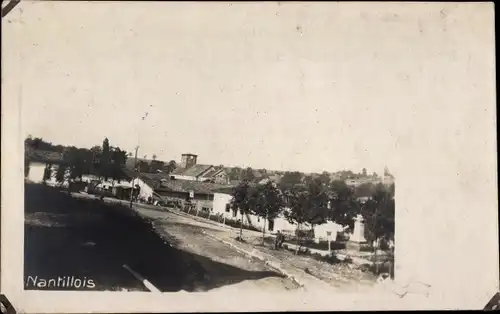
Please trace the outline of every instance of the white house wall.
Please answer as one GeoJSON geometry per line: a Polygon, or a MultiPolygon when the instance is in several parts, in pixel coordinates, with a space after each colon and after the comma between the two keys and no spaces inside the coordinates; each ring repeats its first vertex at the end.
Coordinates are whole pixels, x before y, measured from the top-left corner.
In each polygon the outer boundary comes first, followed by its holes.
{"type": "MultiPolygon", "coordinates": [[[[36,162],[30,162],[30,167],[27,179],[32,182],[37,183],[43,183],[44,181],[43,179],[45,171],[46,163],[36,162]]],[[[45,182],[47,185],[52,186],[60,185],[57,181],[55,177],[57,171],[59,167],[58,165],[52,165],[51,170],[51,177],[47,180],[45,182]]],[[[61,184],[64,187],[68,186],[68,179],[70,174],[70,170],[66,170],[65,179],[63,183],[61,184]]]]}
{"type": "Polygon", "coordinates": [[[35,183],[42,183],[43,181],[43,177],[46,165],[45,163],[35,162],[30,162],[29,169],[29,171],[27,179],[35,183]]]}
{"type": "Polygon", "coordinates": [[[171,175],[176,179],[181,180],[185,180],[196,181],[197,179],[197,178],[193,176],[177,175],[171,175]]]}
{"type": "Polygon", "coordinates": [[[153,197],[153,188],[147,184],[141,179],[140,178],[136,178],[134,181],[134,186],[137,185],[141,188],[140,189],[139,197],[146,199],[150,198],[148,197],[153,197]]]}
{"type": "MultiPolygon", "coordinates": [[[[232,196],[228,194],[222,193],[214,193],[213,210],[213,214],[223,214],[226,218],[235,219],[240,219],[239,214],[237,217],[233,217],[232,209],[230,212],[226,212],[226,204],[229,204],[231,202],[232,196]]],[[[335,239],[337,232],[343,231],[343,227],[333,222],[328,222],[321,225],[314,226],[315,234],[316,239],[327,239],[327,232],[332,232],[333,239],[335,239]]],[[[288,220],[283,217],[279,217],[274,220],[274,226],[273,231],[289,231],[293,232],[297,227],[297,225],[291,224],[288,220]]],[[[260,217],[253,215],[249,215],[252,222],[255,227],[262,229],[263,223],[262,219],[260,217]]],[[[266,223],[266,231],[268,231],[268,223],[266,223]]]]}

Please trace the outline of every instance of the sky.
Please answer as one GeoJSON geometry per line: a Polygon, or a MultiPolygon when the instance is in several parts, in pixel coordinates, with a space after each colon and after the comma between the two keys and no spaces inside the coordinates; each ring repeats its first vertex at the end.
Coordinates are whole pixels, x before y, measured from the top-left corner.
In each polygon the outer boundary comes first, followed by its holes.
{"type": "Polygon", "coordinates": [[[23,2],[8,16],[13,23],[5,24],[5,32],[18,35],[9,37],[17,52],[21,82],[19,102],[22,108],[22,134],[43,138],[56,144],[89,147],[100,144],[106,136],[112,145],[132,152],[138,144],[140,157],[156,155],[159,160],[179,160],[182,153],[197,153],[199,163],[309,172],[335,171],[345,169],[360,172],[362,168],[380,173],[397,161],[398,146],[410,144],[413,135],[407,126],[408,119],[420,118],[416,109],[439,96],[439,84],[446,84],[447,71],[461,52],[450,48],[460,39],[460,29],[451,34],[445,30],[458,22],[453,17],[453,4],[402,5],[397,3],[375,4],[275,2],[215,3],[107,2],[99,3],[77,2],[23,2]]]}

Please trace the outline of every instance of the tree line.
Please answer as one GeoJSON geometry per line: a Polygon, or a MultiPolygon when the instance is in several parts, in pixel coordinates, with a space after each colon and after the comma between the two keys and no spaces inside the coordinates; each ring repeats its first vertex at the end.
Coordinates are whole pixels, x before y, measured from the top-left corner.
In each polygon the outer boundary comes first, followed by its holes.
{"type": "MultiPolygon", "coordinates": [[[[312,230],[314,226],[320,225],[331,221],[345,227],[353,228],[354,218],[360,214],[365,220],[366,239],[370,242],[383,238],[393,240],[394,232],[395,205],[393,195],[394,185],[387,187],[381,184],[374,185],[371,196],[366,202],[360,201],[357,196],[356,188],[346,185],[344,181],[338,180],[331,181],[324,176],[315,178],[309,177],[302,181],[297,180],[292,184],[288,181],[278,183],[268,182],[264,184],[252,184],[248,181],[243,181],[233,190],[231,205],[232,210],[241,214],[241,225],[245,214],[252,214],[264,219],[264,223],[280,216],[284,217],[290,223],[297,226],[297,241],[300,242],[301,227],[309,226],[312,230]]],[[[242,226],[240,226],[240,239],[242,236],[242,226]]],[[[265,228],[263,228],[263,241],[265,236],[265,228]]]]}
{"type": "MultiPolygon", "coordinates": [[[[300,182],[314,175],[304,173],[299,171],[278,171],[263,169],[254,169],[250,167],[243,168],[239,167],[231,167],[228,171],[229,180],[240,181],[258,182],[269,175],[277,175],[281,176],[280,181],[292,184],[300,182]]],[[[350,170],[343,170],[332,173],[325,171],[320,174],[319,173],[313,176],[316,177],[327,178],[335,177],[339,180],[356,179],[368,178],[377,179],[381,177],[375,172],[369,174],[366,168],[363,168],[358,174],[350,170]]],[[[387,169],[384,170],[384,176],[391,176],[387,169]]]]}
{"type": "Polygon", "coordinates": [[[173,160],[167,163],[162,161],[156,160],[155,156],[153,156],[153,160],[149,162],[148,162],[144,160],[140,160],[137,162],[137,166],[138,170],[142,173],[156,173],[161,172],[169,174],[170,173],[177,168],[177,163],[173,160]]]}
{"type": "MultiPolygon", "coordinates": [[[[25,140],[25,144],[28,149],[42,150],[60,153],[62,156],[55,173],[52,173],[52,164],[47,164],[44,173],[44,181],[54,177],[58,183],[69,182],[77,180],[82,180],[83,175],[89,174],[94,175],[99,178],[98,183],[110,179],[114,181],[119,181],[128,178],[123,170],[125,164],[127,159],[130,154],[116,146],[111,146],[107,138],[104,139],[101,146],[97,145],[89,149],[72,146],[53,145],[49,142],[47,142],[40,138],[33,138],[29,137],[25,140]]],[[[27,160],[25,166],[30,166],[27,160]]]]}

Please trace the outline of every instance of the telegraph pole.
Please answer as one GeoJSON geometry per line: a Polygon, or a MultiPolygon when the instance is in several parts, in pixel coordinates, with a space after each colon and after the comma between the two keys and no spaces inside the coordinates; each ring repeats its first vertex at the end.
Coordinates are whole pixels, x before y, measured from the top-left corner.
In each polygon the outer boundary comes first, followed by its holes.
{"type": "Polygon", "coordinates": [[[137,157],[139,146],[136,146],[135,151],[134,168],[134,175],[132,181],[131,187],[132,187],[131,191],[130,204],[130,208],[132,208],[133,204],[133,198],[135,186],[135,178],[137,170],[137,157]]]}

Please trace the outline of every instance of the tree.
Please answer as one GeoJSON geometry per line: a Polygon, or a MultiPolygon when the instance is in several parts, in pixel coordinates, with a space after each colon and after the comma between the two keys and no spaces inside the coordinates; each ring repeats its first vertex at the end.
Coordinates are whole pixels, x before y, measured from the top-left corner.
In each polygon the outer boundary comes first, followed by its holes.
{"type": "Polygon", "coordinates": [[[367,240],[372,242],[382,238],[388,239],[394,237],[395,225],[395,205],[394,200],[383,185],[379,184],[371,200],[367,201],[361,208],[361,214],[365,221],[365,228],[367,240]]]}
{"type": "Polygon", "coordinates": [[[159,171],[163,171],[164,167],[165,168],[164,161],[152,160],[150,164],[150,171],[151,173],[155,173],[159,171]]]}
{"type": "Polygon", "coordinates": [[[250,200],[249,196],[251,192],[249,184],[247,181],[244,181],[237,186],[233,191],[231,202],[231,207],[234,213],[239,210],[241,216],[240,227],[240,232],[239,239],[242,240],[242,234],[243,218],[244,214],[248,213],[250,205],[249,199],[250,200]]]}
{"type": "Polygon", "coordinates": [[[67,168],[65,165],[61,164],[60,164],[57,169],[55,176],[56,182],[58,182],[60,186],[64,184],[64,183],[67,178],[66,176],[67,168]]]}
{"type": "Polygon", "coordinates": [[[122,150],[118,147],[114,147],[111,149],[110,156],[110,162],[111,160],[109,174],[113,181],[117,181],[119,182],[123,179],[125,178],[125,173],[123,171],[127,158],[127,152],[122,150]]]}
{"type": "Polygon", "coordinates": [[[286,171],[283,175],[280,180],[279,184],[280,188],[284,190],[292,188],[297,185],[301,184],[302,182],[303,174],[299,172],[295,171],[294,172],[290,172],[286,171]]]}
{"type": "Polygon", "coordinates": [[[395,183],[391,183],[393,184],[389,185],[388,190],[389,193],[392,198],[396,197],[395,196],[395,183]]]}
{"type": "Polygon", "coordinates": [[[391,176],[390,171],[389,173],[388,167],[385,167],[384,170],[384,177],[386,177],[391,176]]]}
{"type": "Polygon", "coordinates": [[[43,178],[43,183],[46,184],[46,181],[50,179],[52,176],[52,164],[46,164],[44,171],[43,178]]]}
{"type": "Polygon", "coordinates": [[[139,172],[145,173],[149,173],[150,171],[150,164],[147,162],[143,160],[141,160],[137,162],[137,168],[139,172]]]}
{"type": "Polygon", "coordinates": [[[373,195],[376,189],[376,185],[370,182],[368,182],[366,183],[361,184],[355,188],[355,196],[358,197],[369,197],[373,195]]]}
{"type": "Polygon", "coordinates": [[[331,178],[329,173],[325,171],[317,178],[320,180],[320,181],[327,185],[329,185],[331,182],[331,178]]]}
{"type": "Polygon", "coordinates": [[[26,179],[29,175],[30,169],[30,161],[28,157],[29,156],[25,156],[24,161],[24,174],[26,179]]]}
{"type": "Polygon", "coordinates": [[[166,165],[164,165],[163,171],[167,173],[170,173],[174,171],[177,167],[176,161],[172,160],[166,165]]]}
{"type": "Polygon", "coordinates": [[[152,158],[154,162],[156,160],[157,156],[156,154],[153,154],[152,158]]]}
{"type": "Polygon", "coordinates": [[[240,167],[234,167],[229,171],[228,176],[230,180],[240,180],[240,177],[242,170],[240,167]]]}
{"type": "Polygon", "coordinates": [[[111,173],[110,168],[111,158],[110,147],[108,138],[105,138],[102,145],[102,149],[99,158],[99,162],[98,171],[100,176],[104,178],[105,181],[110,177],[111,173]]]}
{"type": "Polygon", "coordinates": [[[282,199],[281,191],[272,182],[268,182],[263,185],[259,185],[249,193],[250,200],[249,203],[250,204],[249,208],[250,212],[251,212],[264,220],[263,229],[263,235],[262,240],[264,244],[265,236],[265,226],[268,221],[276,218],[281,212],[284,206],[283,197],[282,199]]]}
{"type": "Polygon", "coordinates": [[[31,135],[26,138],[25,140],[25,144],[30,147],[34,149],[40,150],[55,151],[53,146],[52,143],[44,141],[42,138],[35,137],[34,140],[31,136],[31,135]]]}
{"type": "Polygon", "coordinates": [[[334,222],[342,226],[348,226],[352,228],[354,223],[354,218],[359,214],[360,210],[359,204],[356,199],[355,195],[355,191],[350,187],[346,185],[344,181],[337,180],[332,182],[331,187],[330,203],[329,220],[334,222]]]}
{"type": "Polygon", "coordinates": [[[246,181],[251,182],[255,180],[256,178],[252,168],[250,167],[248,167],[240,173],[240,181],[246,181]]]}
{"type": "Polygon", "coordinates": [[[301,186],[297,185],[291,188],[284,190],[284,196],[288,209],[284,211],[285,217],[291,224],[297,224],[297,248],[296,252],[297,254],[301,244],[301,231],[300,227],[305,224],[308,224],[312,226],[322,224],[326,222],[329,216],[329,205],[328,187],[318,179],[314,179],[305,183],[305,186],[301,186]]]}
{"type": "Polygon", "coordinates": [[[362,170],[362,175],[363,177],[367,177],[367,170],[368,169],[364,168],[362,170]]]}

